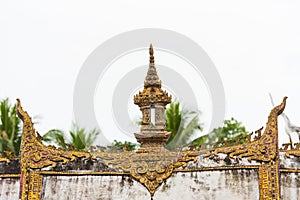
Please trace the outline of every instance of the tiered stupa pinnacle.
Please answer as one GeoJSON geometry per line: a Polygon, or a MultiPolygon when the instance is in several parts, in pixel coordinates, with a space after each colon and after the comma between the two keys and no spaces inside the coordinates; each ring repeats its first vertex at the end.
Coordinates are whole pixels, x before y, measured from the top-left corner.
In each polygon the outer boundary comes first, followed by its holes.
{"type": "Polygon", "coordinates": [[[151,149],[161,149],[159,147],[163,147],[163,144],[168,140],[170,133],[165,130],[166,122],[164,114],[167,104],[171,103],[172,96],[165,91],[161,90],[161,81],[158,76],[154,62],[154,53],[153,48],[151,43],[149,50],[150,57],[150,61],[148,70],[147,75],[144,82],[144,89],[134,96],[134,103],[139,106],[142,113],[141,132],[134,134],[138,142],[141,143],[141,147],[138,151],[144,151],[146,146],[149,151],[149,147],[155,147],[151,149]]]}

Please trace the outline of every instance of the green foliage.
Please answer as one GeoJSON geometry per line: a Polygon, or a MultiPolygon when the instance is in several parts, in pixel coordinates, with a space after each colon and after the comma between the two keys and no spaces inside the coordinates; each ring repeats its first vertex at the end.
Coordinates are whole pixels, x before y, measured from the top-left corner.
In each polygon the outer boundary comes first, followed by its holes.
{"type": "Polygon", "coordinates": [[[167,142],[167,144],[174,139],[177,133],[178,133],[179,129],[182,129],[182,127],[180,127],[181,123],[181,116],[182,118],[180,107],[180,103],[173,103],[173,101],[170,105],[170,107],[165,111],[166,121],[166,130],[171,132],[169,139],[167,142]]]}
{"type": "Polygon", "coordinates": [[[63,149],[68,149],[67,144],[66,146],[66,141],[64,132],[62,130],[56,129],[52,129],[50,130],[46,133],[46,134],[42,136],[42,140],[45,142],[49,143],[53,143],[52,142],[60,147],[65,148],[63,149]]]}
{"type": "Polygon", "coordinates": [[[60,147],[71,150],[73,149],[76,150],[87,150],[88,147],[92,145],[95,140],[100,133],[98,130],[94,129],[92,131],[88,132],[83,128],[78,127],[78,125],[74,124],[73,123],[72,128],[69,132],[71,138],[72,139],[68,140],[65,138],[65,134],[62,130],[54,129],[51,130],[46,133],[42,138],[43,141],[48,142],[48,143],[53,142],[60,147]]]}
{"type": "Polygon", "coordinates": [[[195,134],[196,130],[203,131],[202,124],[199,123],[199,112],[191,111],[184,109],[182,109],[180,103],[178,102],[172,102],[169,107],[166,111],[166,130],[171,132],[169,139],[166,144],[166,148],[170,150],[174,150],[177,148],[190,142],[192,136],[195,134]]]}
{"type": "Polygon", "coordinates": [[[119,148],[120,150],[127,151],[132,151],[136,150],[139,146],[138,144],[129,142],[128,141],[122,142],[115,140],[114,141],[112,144],[112,146],[119,148]]]}
{"type": "Polygon", "coordinates": [[[231,146],[238,143],[239,144],[243,143],[247,138],[247,133],[246,129],[242,124],[242,123],[233,118],[224,121],[224,125],[220,127],[216,128],[210,133],[206,135],[200,137],[192,141],[191,144],[195,144],[200,145],[207,143],[205,144],[221,143],[225,141],[227,142],[226,144],[227,146],[231,146]]]}
{"type": "MultiPolygon", "coordinates": [[[[191,137],[195,134],[196,130],[202,130],[202,124],[199,123],[199,112],[191,111],[181,108],[180,102],[172,102],[169,107],[165,112],[166,122],[166,130],[171,132],[169,139],[166,143],[165,147],[170,150],[174,150],[180,147],[189,143],[191,139],[191,137]]],[[[124,143],[115,140],[112,146],[114,146],[122,148],[126,148],[126,150],[136,150],[139,145],[125,141],[124,143]]]]}
{"type": "Polygon", "coordinates": [[[0,152],[1,156],[6,156],[11,153],[13,157],[14,156],[18,156],[20,152],[21,134],[21,121],[17,116],[17,106],[16,104],[10,105],[8,97],[0,102],[0,152]]]}

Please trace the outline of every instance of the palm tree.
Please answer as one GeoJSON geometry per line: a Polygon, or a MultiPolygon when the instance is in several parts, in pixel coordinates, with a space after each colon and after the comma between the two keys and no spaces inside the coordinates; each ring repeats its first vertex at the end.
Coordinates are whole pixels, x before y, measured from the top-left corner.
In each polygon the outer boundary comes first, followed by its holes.
{"type": "Polygon", "coordinates": [[[202,131],[203,129],[202,124],[199,123],[199,116],[200,112],[192,111],[190,111],[186,109],[182,109],[180,103],[178,102],[172,102],[169,108],[167,109],[165,114],[166,118],[166,130],[171,132],[171,134],[168,140],[165,145],[167,149],[172,150],[174,150],[179,147],[189,143],[191,141],[191,137],[195,134],[197,130],[202,131]]]}
{"type": "Polygon", "coordinates": [[[16,104],[10,105],[8,97],[0,102],[0,156],[17,156],[19,155],[21,139],[21,121],[17,116],[17,106],[16,104]]]}
{"type": "Polygon", "coordinates": [[[87,150],[89,146],[91,146],[94,142],[97,137],[100,133],[98,130],[94,129],[92,131],[88,132],[83,128],[81,128],[77,125],[73,123],[71,130],[69,132],[71,139],[69,140],[66,139],[65,134],[62,130],[55,129],[49,130],[46,134],[42,136],[42,140],[49,143],[53,142],[55,144],[65,149],[72,150],[87,150]]]}

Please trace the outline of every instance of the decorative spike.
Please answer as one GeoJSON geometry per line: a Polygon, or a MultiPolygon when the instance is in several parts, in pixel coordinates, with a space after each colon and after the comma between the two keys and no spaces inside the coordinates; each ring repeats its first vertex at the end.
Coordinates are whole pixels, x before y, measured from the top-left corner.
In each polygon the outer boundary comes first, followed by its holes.
{"type": "Polygon", "coordinates": [[[151,42],[149,50],[150,58],[150,63],[154,63],[154,52],[153,47],[151,42]]]}
{"type": "Polygon", "coordinates": [[[161,81],[159,79],[154,62],[154,55],[153,57],[154,52],[152,44],[150,44],[149,52],[150,56],[150,62],[148,70],[147,75],[145,78],[144,85],[145,89],[147,87],[153,87],[160,88],[161,86],[161,81]]]}

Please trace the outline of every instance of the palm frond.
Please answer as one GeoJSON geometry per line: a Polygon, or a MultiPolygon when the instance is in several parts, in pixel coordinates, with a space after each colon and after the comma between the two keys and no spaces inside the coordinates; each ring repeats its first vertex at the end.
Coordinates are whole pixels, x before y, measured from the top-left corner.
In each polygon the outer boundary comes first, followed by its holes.
{"type": "Polygon", "coordinates": [[[63,148],[67,148],[66,142],[65,135],[63,131],[58,129],[53,129],[51,130],[50,130],[45,134],[42,136],[42,140],[46,142],[53,142],[58,145],[58,146],[63,148]]]}
{"type": "Polygon", "coordinates": [[[178,102],[173,102],[169,105],[171,106],[166,110],[166,130],[171,132],[171,134],[168,141],[167,140],[167,145],[170,141],[171,142],[178,132],[179,131],[182,118],[182,116],[180,110],[180,103],[178,102]]]}
{"type": "Polygon", "coordinates": [[[19,154],[21,135],[21,121],[17,116],[17,106],[16,104],[12,105],[9,103],[9,99],[7,98],[0,102],[0,134],[1,132],[0,139],[1,144],[0,148],[2,156],[4,153],[4,151],[8,151],[12,153],[13,156],[18,156],[19,154]]]}
{"type": "Polygon", "coordinates": [[[170,150],[173,150],[177,148],[181,145],[187,144],[192,136],[195,134],[196,130],[202,130],[202,124],[199,123],[199,116],[200,112],[196,111],[191,111],[187,109],[182,109],[180,103],[178,102],[174,102],[170,104],[170,106],[166,111],[166,119],[167,123],[166,130],[171,132],[171,134],[165,146],[170,150]]]}
{"type": "Polygon", "coordinates": [[[181,131],[180,130],[169,144],[167,144],[167,148],[172,150],[177,148],[181,146],[182,145],[188,144],[190,142],[191,138],[196,132],[196,130],[202,130],[202,128],[200,124],[199,125],[199,120],[198,115],[195,115],[190,121],[181,131]]]}

